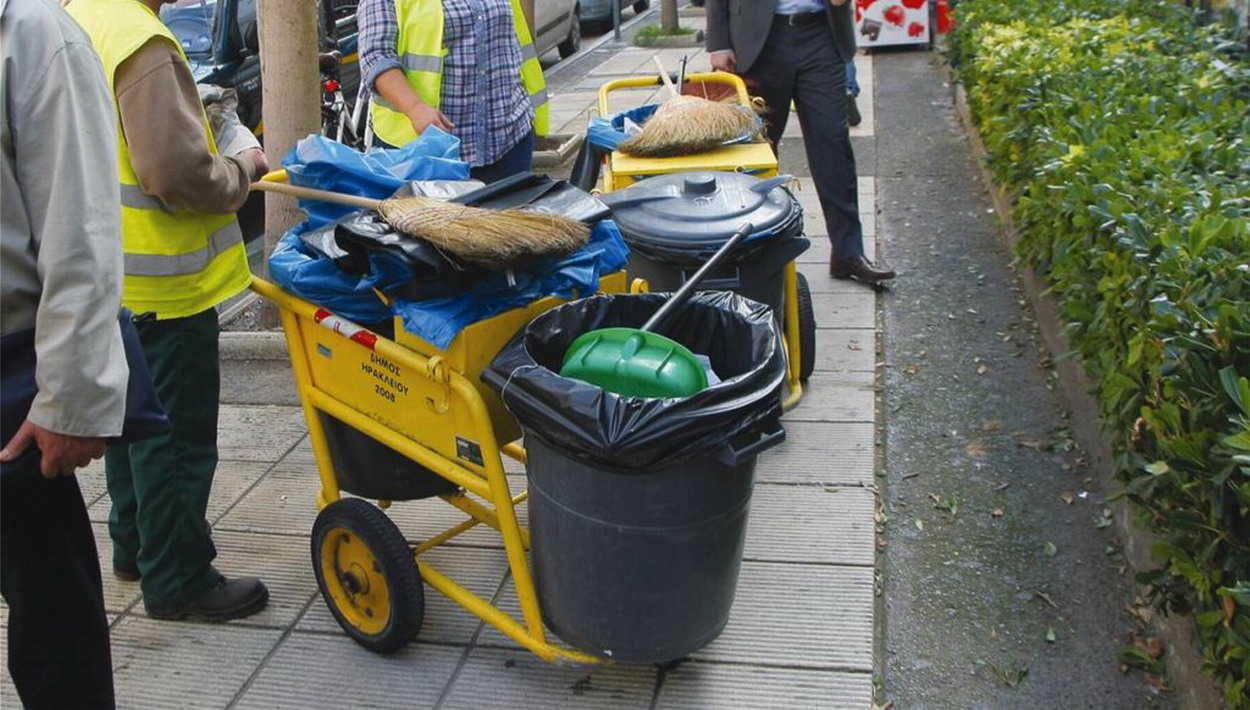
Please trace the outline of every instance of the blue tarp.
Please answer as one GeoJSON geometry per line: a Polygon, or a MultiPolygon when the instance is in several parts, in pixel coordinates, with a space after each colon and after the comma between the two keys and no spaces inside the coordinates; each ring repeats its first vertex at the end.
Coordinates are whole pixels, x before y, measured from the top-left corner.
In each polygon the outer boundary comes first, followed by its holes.
{"type": "MultiPolygon", "coordinates": [[[[629,253],[615,224],[607,219],[594,226],[589,244],[565,259],[537,263],[515,271],[512,285],[505,274],[493,274],[478,281],[466,294],[417,302],[397,300],[388,308],[375,295],[374,288],[387,291],[405,277],[402,270],[374,268],[366,277],[354,277],[339,270],[332,261],[309,248],[298,235],[326,225],[353,210],[312,200],[299,202],[310,218],[286,233],[269,259],[271,276],[282,288],[353,321],[370,324],[401,316],[406,330],[440,348],[447,348],[458,333],[469,325],[548,295],[568,297],[594,294],[600,275],[623,269],[629,253]]],[[[468,165],[458,160],[459,140],[432,127],[403,149],[375,150],[363,154],[317,135],[302,139],[283,162],[292,184],[381,198],[388,197],[408,181],[427,179],[469,179],[468,165]]]]}

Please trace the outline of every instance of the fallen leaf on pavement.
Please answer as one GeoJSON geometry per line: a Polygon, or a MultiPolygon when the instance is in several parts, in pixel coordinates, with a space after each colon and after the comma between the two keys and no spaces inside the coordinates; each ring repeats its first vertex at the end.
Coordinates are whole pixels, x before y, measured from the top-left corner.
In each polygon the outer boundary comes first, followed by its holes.
{"type": "Polygon", "coordinates": [[[989,365],[985,363],[982,363],[977,366],[976,370],[979,375],[983,375],[987,373],[990,369],[989,365]]]}
{"type": "Polygon", "coordinates": [[[1004,511],[1000,508],[996,508],[991,511],[991,516],[995,518],[1000,518],[1004,516],[1004,511]]]}
{"type": "Polygon", "coordinates": [[[1051,541],[1046,541],[1043,546],[1043,551],[1047,556],[1052,557],[1057,554],[1057,547],[1051,541]]]}
{"type": "Polygon", "coordinates": [[[998,420],[987,420],[982,425],[982,430],[988,432],[992,432],[1001,430],[1003,424],[998,420]]]}
{"type": "Polygon", "coordinates": [[[912,364],[905,367],[903,373],[909,376],[913,376],[917,374],[920,369],[919,365],[912,364]]]}
{"type": "Polygon", "coordinates": [[[1059,605],[1046,593],[1039,590],[1033,590],[1033,594],[1037,597],[1041,599],[1048,604],[1053,608],[1058,609],[1059,605]]]}
{"type": "Polygon", "coordinates": [[[1048,626],[1045,638],[1048,643],[1056,643],[1056,636],[1053,628],[1048,626]]]}
{"type": "Polygon", "coordinates": [[[1075,496],[1073,492],[1069,491],[1065,491],[1058,496],[1066,503],[1070,505],[1074,505],[1075,500],[1075,496]]]}
{"type": "Polygon", "coordinates": [[[976,458],[982,458],[986,456],[987,452],[985,444],[979,440],[976,440],[969,443],[966,447],[967,454],[976,458]]]}

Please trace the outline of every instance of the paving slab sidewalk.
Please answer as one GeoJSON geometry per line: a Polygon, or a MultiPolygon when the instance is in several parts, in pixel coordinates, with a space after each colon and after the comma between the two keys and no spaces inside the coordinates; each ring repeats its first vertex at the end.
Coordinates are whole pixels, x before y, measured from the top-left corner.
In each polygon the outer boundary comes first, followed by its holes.
{"type": "MultiPolygon", "coordinates": [[[[873,697],[875,577],[874,478],[877,438],[877,295],[871,290],[827,277],[828,243],[814,190],[805,178],[800,193],[814,247],[799,263],[814,291],[819,326],[817,368],[803,402],[785,417],[788,442],[760,458],[743,567],[732,617],[722,637],[677,667],[627,666],[575,667],[545,664],[430,589],[425,624],[419,641],[391,657],[372,654],[353,643],[336,627],[316,589],[308,548],[318,483],[301,410],[292,406],[225,404],[221,416],[221,463],[209,508],[224,574],[260,574],[273,592],[269,609],[255,617],[223,625],[155,623],[144,615],[138,586],[111,577],[106,525],[109,503],[98,464],[80,475],[96,530],[112,627],[117,697],[122,707],[330,707],[397,706],[420,708],[871,708],[873,697]]],[[[561,130],[582,130],[599,85],[611,78],[647,71],[657,53],[673,68],[682,54],[692,54],[690,70],[707,70],[706,54],[693,50],[646,50],[622,46],[583,76],[565,79],[551,102],[561,130]]],[[[508,611],[518,608],[498,537],[475,531],[429,554],[447,572],[508,611]]],[[[408,537],[417,540],[449,525],[452,508],[436,500],[397,504],[390,511],[408,537]]],[[[858,57],[865,123],[852,131],[858,146],[872,147],[872,57],[858,57]]],[[[871,174],[861,177],[860,196],[870,255],[875,249],[875,180],[871,174]]],[[[802,152],[796,120],[783,143],[783,163],[802,152]]],[[[4,674],[0,704],[17,707],[13,686],[4,674]]]]}

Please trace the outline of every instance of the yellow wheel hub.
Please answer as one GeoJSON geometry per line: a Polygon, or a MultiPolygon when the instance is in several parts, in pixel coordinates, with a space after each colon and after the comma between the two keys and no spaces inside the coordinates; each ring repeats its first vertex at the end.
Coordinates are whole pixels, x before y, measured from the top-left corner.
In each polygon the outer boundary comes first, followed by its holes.
{"type": "Polygon", "coordinates": [[[352,626],[367,634],[380,634],[385,630],[390,620],[391,606],[387,581],[373,552],[357,534],[348,528],[334,527],[325,532],[320,549],[320,564],[325,587],[338,611],[352,626]]]}

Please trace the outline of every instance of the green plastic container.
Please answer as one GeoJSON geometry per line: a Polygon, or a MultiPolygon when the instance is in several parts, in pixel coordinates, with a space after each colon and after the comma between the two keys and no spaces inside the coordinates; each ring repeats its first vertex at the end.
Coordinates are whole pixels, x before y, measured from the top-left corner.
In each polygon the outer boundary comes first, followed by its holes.
{"type": "Polygon", "coordinates": [[[662,335],[631,328],[605,328],[586,333],[576,339],[567,351],[561,370],[562,376],[580,380],[621,395],[645,397],[688,397],[705,389],[708,385],[706,373],[697,358],[684,346],[662,335]]]}

